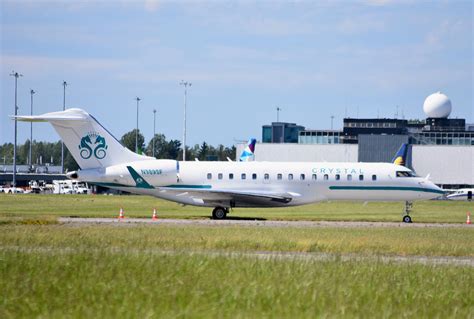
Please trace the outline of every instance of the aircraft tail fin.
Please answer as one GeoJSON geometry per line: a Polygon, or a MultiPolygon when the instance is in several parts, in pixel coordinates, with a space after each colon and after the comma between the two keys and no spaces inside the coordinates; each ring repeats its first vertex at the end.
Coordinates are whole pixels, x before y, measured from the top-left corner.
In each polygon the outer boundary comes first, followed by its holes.
{"type": "Polygon", "coordinates": [[[254,155],[256,140],[255,138],[250,138],[248,142],[247,146],[242,153],[239,159],[239,161],[244,162],[250,161],[254,161],[255,159],[255,155],[254,155]]]}
{"type": "Polygon", "coordinates": [[[402,166],[406,166],[407,164],[407,158],[408,148],[408,144],[404,143],[403,143],[392,160],[392,163],[395,164],[402,166]]]}
{"type": "Polygon", "coordinates": [[[47,113],[35,116],[16,116],[17,121],[36,122],[47,122],[51,123],[78,164],[82,169],[104,167],[123,163],[150,159],[149,157],[137,154],[124,147],[121,143],[90,114],[81,109],[72,108],[64,111],[47,113]]]}

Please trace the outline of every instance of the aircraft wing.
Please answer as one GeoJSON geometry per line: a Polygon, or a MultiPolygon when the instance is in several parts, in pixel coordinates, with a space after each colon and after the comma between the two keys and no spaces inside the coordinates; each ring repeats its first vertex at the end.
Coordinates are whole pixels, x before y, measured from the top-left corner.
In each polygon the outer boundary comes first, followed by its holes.
{"type": "Polygon", "coordinates": [[[272,207],[280,205],[284,206],[292,201],[293,198],[301,196],[300,194],[290,192],[286,193],[267,192],[247,190],[233,190],[229,189],[223,190],[199,189],[189,188],[160,187],[158,191],[165,193],[174,195],[177,197],[187,197],[192,199],[197,204],[204,204],[217,206],[220,205],[227,207],[231,206],[234,207],[272,207]]]}

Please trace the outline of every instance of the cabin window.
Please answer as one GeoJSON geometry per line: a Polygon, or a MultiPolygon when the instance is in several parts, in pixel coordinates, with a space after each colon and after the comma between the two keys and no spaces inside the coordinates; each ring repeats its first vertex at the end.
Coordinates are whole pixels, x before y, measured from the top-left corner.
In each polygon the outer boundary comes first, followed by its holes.
{"type": "Polygon", "coordinates": [[[340,180],[340,175],[338,174],[335,175],[335,180],[340,180]]]}
{"type": "Polygon", "coordinates": [[[324,176],[324,180],[328,180],[329,178],[328,174],[325,174],[324,176]]]}
{"type": "Polygon", "coordinates": [[[359,175],[359,181],[363,181],[364,179],[364,175],[359,175]]]}
{"type": "Polygon", "coordinates": [[[300,174],[300,180],[305,180],[305,174],[300,174]]]}
{"type": "Polygon", "coordinates": [[[267,180],[269,180],[269,174],[267,173],[264,174],[264,179],[267,180]]]}
{"type": "Polygon", "coordinates": [[[312,180],[317,180],[317,175],[316,174],[312,174],[312,180]]]}
{"type": "Polygon", "coordinates": [[[347,175],[347,180],[350,181],[352,181],[352,175],[350,174],[347,175]]]}
{"type": "Polygon", "coordinates": [[[257,174],[255,173],[252,174],[252,179],[255,180],[257,179],[257,174]]]}
{"type": "Polygon", "coordinates": [[[293,174],[288,174],[288,180],[293,180],[293,174]]]}
{"type": "Polygon", "coordinates": [[[229,180],[233,180],[234,178],[234,174],[233,173],[229,173],[229,180]]]}
{"type": "Polygon", "coordinates": [[[246,179],[246,174],[244,173],[241,174],[241,179],[244,180],[246,179]]]}
{"type": "Polygon", "coordinates": [[[282,180],[282,174],[277,174],[277,178],[278,180],[282,180]]]}
{"type": "Polygon", "coordinates": [[[372,175],[372,181],[376,181],[377,180],[377,176],[376,175],[372,175]]]}
{"type": "Polygon", "coordinates": [[[207,179],[210,180],[212,179],[212,173],[208,173],[207,175],[207,179]]]}
{"type": "Polygon", "coordinates": [[[223,174],[221,173],[218,174],[218,179],[221,180],[223,179],[223,174]]]}

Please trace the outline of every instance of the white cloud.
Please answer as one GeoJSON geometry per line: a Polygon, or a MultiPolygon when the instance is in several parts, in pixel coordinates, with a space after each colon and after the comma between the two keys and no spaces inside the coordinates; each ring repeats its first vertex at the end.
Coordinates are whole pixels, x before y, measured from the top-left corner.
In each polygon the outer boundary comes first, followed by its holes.
{"type": "Polygon", "coordinates": [[[144,0],[144,4],[145,10],[149,12],[153,12],[157,11],[161,4],[161,1],[157,0],[144,0]]]}

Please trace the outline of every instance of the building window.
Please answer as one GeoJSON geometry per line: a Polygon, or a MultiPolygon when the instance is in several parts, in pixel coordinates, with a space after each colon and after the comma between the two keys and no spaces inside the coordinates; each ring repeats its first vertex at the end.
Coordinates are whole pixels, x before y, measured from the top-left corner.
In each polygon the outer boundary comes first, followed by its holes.
{"type": "Polygon", "coordinates": [[[300,174],[300,180],[305,180],[305,174],[300,174]]]}
{"type": "Polygon", "coordinates": [[[312,174],[312,180],[317,180],[317,175],[316,174],[312,174]]]}
{"type": "Polygon", "coordinates": [[[377,180],[377,176],[376,175],[372,175],[372,181],[376,181],[377,180]]]}
{"type": "Polygon", "coordinates": [[[352,181],[352,176],[350,173],[348,176],[347,174],[347,179],[348,181],[352,181]]]}
{"type": "Polygon", "coordinates": [[[257,174],[255,173],[252,174],[252,179],[255,180],[257,179],[257,174]]]}
{"type": "Polygon", "coordinates": [[[221,180],[223,179],[223,174],[221,173],[218,174],[218,179],[221,180]]]}
{"type": "Polygon", "coordinates": [[[359,181],[363,181],[364,179],[364,175],[359,175],[359,181]]]}
{"type": "Polygon", "coordinates": [[[324,176],[324,180],[328,180],[329,178],[328,174],[325,174],[324,176]]]}
{"type": "Polygon", "coordinates": [[[241,179],[244,180],[246,179],[246,174],[244,173],[241,174],[241,179]]]}
{"type": "Polygon", "coordinates": [[[267,173],[264,174],[264,179],[267,180],[269,180],[269,174],[267,173]]]}
{"type": "Polygon", "coordinates": [[[280,173],[281,174],[277,174],[277,178],[278,180],[282,180],[282,174],[280,173]]]}
{"type": "Polygon", "coordinates": [[[210,180],[212,179],[212,174],[210,173],[207,174],[207,179],[210,180]]]}
{"type": "Polygon", "coordinates": [[[233,173],[229,173],[229,180],[233,180],[234,176],[234,174],[233,173]]]}
{"type": "Polygon", "coordinates": [[[288,180],[293,180],[293,174],[288,174],[288,180]]]}
{"type": "Polygon", "coordinates": [[[340,180],[340,175],[338,174],[335,175],[335,180],[340,180]]]}

